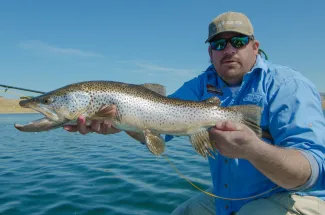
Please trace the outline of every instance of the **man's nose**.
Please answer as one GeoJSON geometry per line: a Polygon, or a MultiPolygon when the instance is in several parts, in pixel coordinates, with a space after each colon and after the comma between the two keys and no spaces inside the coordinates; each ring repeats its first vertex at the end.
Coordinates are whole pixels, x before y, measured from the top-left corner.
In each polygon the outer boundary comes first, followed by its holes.
{"type": "Polygon", "coordinates": [[[224,50],[224,54],[230,54],[228,55],[235,54],[237,51],[237,49],[235,48],[228,42],[224,50]]]}

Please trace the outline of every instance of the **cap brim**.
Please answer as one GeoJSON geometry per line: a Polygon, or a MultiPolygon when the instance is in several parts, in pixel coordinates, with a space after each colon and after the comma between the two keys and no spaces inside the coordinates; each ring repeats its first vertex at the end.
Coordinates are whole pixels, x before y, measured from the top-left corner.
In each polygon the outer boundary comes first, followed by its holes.
{"type": "Polygon", "coordinates": [[[212,35],[205,41],[205,43],[210,42],[211,39],[218,35],[222,33],[229,32],[234,33],[238,33],[249,36],[252,36],[252,34],[247,34],[247,32],[245,32],[238,30],[224,30],[226,31],[219,32],[212,35]]]}

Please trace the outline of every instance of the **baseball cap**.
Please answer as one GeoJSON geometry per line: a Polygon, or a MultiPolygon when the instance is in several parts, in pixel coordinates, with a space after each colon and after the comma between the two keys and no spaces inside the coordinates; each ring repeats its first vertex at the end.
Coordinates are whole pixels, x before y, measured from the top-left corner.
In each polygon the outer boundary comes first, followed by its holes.
{"type": "Polygon", "coordinates": [[[223,13],[214,18],[209,25],[208,39],[204,42],[206,43],[209,42],[212,38],[221,33],[226,32],[235,32],[250,36],[254,35],[254,32],[253,27],[248,17],[242,13],[237,12],[233,12],[229,12],[223,13]]]}

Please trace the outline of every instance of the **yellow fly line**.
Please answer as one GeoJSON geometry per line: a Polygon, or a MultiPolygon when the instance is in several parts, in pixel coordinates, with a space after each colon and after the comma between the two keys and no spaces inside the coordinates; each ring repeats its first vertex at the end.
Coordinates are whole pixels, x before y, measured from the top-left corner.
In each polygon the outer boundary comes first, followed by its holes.
{"type": "Polygon", "coordinates": [[[242,200],[246,200],[255,198],[259,196],[261,196],[267,193],[271,192],[276,189],[280,187],[279,186],[275,186],[275,187],[265,192],[261,193],[260,194],[249,197],[239,198],[229,198],[225,197],[217,196],[211,193],[207,192],[204,190],[203,190],[197,186],[188,179],[177,169],[175,165],[173,165],[171,161],[168,159],[166,155],[162,155],[169,163],[179,175],[183,178],[194,187],[200,191],[215,198],[217,198],[227,200],[237,201],[242,200]]]}

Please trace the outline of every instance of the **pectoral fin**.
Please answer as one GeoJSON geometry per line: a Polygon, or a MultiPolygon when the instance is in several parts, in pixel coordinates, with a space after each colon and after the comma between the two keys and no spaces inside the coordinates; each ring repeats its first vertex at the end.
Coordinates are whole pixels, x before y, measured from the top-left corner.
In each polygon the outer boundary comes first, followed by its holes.
{"type": "Polygon", "coordinates": [[[201,132],[200,132],[190,136],[190,141],[193,147],[196,151],[196,152],[200,154],[204,157],[206,158],[207,156],[208,155],[214,159],[216,159],[215,158],[211,152],[210,153],[209,149],[213,151],[214,148],[213,145],[210,140],[208,131],[203,131],[201,132]]]}
{"type": "Polygon", "coordinates": [[[164,96],[166,96],[166,90],[165,86],[159,84],[149,83],[144,83],[146,84],[141,84],[141,86],[142,86],[161,95],[164,96]]]}
{"type": "Polygon", "coordinates": [[[163,153],[165,149],[165,142],[163,138],[158,134],[155,134],[153,133],[149,130],[145,130],[144,133],[146,144],[146,145],[151,152],[156,155],[159,155],[163,153]]]}
{"type": "Polygon", "coordinates": [[[121,117],[119,113],[117,108],[113,105],[111,105],[105,104],[107,105],[103,105],[95,114],[92,118],[93,119],[103,119],[116,120],[120,121],[121,119],[121,117]]]}

